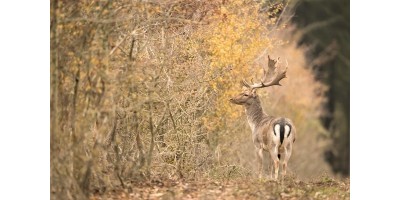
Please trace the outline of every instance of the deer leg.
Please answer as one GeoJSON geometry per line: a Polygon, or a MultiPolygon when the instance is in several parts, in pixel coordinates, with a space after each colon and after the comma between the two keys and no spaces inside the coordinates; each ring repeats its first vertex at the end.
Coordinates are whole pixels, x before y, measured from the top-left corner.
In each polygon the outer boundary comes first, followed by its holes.
{"type": "Polygon", "coordinates": [[[286,174],[287,164],[287,150],[285,147],[282,153],[281,152],[281,156],[280,160],[282,164],[282,171],[281,173],[283,178],[286,174]]]}
{"type": "Polygon", "coordinates": [[[286,176],[286,172],[287,164],[285,161],[282,165],[282,177],[285,177],[286,176]]]}
{"type": "Polygon", "coordinates": [[[273,147],[275,148],[270,149],[270,156],[273,163],[274,169],[274,175],[275,175],[274,179],[278,179],[279,165],[278,151],[277,147],[273,147]]]}
{"type": "Polygon", "coordinates": [[[282,160],[283,160],[282,171],[283,169],[282,175],[284,176],[286,175],[287,165],[288,161],[291,156],[291,149],[292,151],[290,144],[288,147],[284,149],[284,156],[282,160]]]}
{"type": "Polygon", "coordinates": [[[274,160],[274,172],[275,176],[274,179],[278,179],[279,165],[279,160],[275,159],[277,160],[274,160]]]}
{"type": "Polygon", "coordinates": [[[262,178],[263,168],[263,149],[261,148],[257,149],[256,150],[256,156],[258,159],[259,166],[258,167],[258,172],[260,180],[262,178]]]}
{"type": "Polygon", "coordinates": [[[270,175],[270,179],[273,179],[273,172],[274,166],[274,162],[272,158],[270,158],[270,166],[269,164],[270,168],[269,166],[270,175]]]}

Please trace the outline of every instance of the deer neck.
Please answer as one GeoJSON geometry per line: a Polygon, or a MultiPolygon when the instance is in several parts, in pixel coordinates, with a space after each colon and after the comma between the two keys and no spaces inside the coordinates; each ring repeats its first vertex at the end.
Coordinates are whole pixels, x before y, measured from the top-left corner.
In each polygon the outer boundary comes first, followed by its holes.
{"type": "Polygon", "coordinates": [[[261,103],[257,98],[257,101],[255,103],[248,105],[245,106],[245,109],[247,117],[248,122],[252,131],[252,133],[256,133],[254,132],[256,128],[261,122],[264,117],[267,116],[263,111],[263,109],[261,105],[261,103]]]}

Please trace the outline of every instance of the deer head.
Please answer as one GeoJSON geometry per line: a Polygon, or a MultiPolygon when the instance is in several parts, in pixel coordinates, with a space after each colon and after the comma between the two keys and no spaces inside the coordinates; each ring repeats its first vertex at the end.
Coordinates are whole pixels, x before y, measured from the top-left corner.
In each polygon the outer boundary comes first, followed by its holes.
{"type": "Polygon", "coordinates": [[[246,104],[250,105],[257,101],[258,99],[258,97],[256,93],[256,90],[245,90],[245,91],[241,93],[235,97],[230,99],[230,102],[236,104],[240,105],[244,105],[246,104]]]}
{"type": "Polygon", "coordinates": [[[256,93],[256,89],[273,86],[273,85],[277,85],[281,86],[280,81],[284,78],[286,78],[287,65],[286,68],[282,71],[280,71],[276,66],[276,65],[279,60],[280,59],[276,60],[271,59],[269,55],[268,56],[268,67],[267,71],[264,66],[263,69],[263,75],[260,82],[259,83],[255,83],[249,84],[246,80],[242,80],[242,84],[247,88],[246,90],[235,97],[230,99],[232,103],[240,105],[251,104],[259,101],[256,93]]]}

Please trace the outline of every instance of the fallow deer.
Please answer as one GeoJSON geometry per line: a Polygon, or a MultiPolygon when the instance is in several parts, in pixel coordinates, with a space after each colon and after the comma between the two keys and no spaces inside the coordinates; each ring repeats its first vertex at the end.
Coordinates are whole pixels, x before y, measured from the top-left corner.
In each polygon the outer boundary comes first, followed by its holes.
{"type": "Polygon", "coordinates": [[[295,142],[296,132],[295,126],[291,120],[287,118],[270,116],[263,111],[259,97],[256,92],[257,89],[277,85],[281,86],[280,81],[281,80],[286,77],[287,66],[282,72],[276,66],[278,61],[271,59],[268,55],[268,72],[264,67],[263,69],[264,73],[260,83],[256,83],[250,84],[243,79],[242,83],[247,89],[236,97],[229,99],[232,103],[244,106],[247,117],[247,119],[251,129],[253,142],[256,148],[256,153],[259,165],[258,169],[260,178],[262,177],[263,165],[263,151],[268,151],[271,159],[271,179],[273,176],[273,168],[274,170],[274,179],[278,178],[279,165],[282,164],[282,176],[286,176],[287,164],[292,152],[293,144],[295,142]]]}

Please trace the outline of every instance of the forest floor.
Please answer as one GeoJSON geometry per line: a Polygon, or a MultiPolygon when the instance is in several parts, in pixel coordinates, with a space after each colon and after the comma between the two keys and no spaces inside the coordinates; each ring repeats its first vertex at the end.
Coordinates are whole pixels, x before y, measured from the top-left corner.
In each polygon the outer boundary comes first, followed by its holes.
{"type": "Polygon", "coordinates": [[[208,180],[202,181],[153,181],[136,184],[132,184],[128,189],[112,190],[108,191],[101,195],[97,193],[91,195],[90,199],[161,199],[165,200],[172,199],[341,199],[350,199],[350,181],[348,178],[341,181],[326,177],[321,177],[315,180],[304,182],[291,177],[278,181],[253,179],[255,178],[223,181],[212,181],[208,180]]]}

